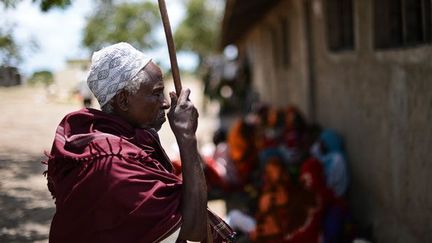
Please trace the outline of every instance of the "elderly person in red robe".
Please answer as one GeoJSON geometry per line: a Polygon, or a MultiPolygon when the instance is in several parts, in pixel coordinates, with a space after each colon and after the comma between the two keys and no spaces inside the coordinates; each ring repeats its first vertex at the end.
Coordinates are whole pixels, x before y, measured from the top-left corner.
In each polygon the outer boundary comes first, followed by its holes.
{"type": "Polygon", "coordinates": [[[200,156],[197,150],[197,140],[195,136],[197,125],[198,112],[189,99],[190,89],[183,89],[178,97],[174,92],[170,93],[171,105],[164,96],[164,86],[161,69],[142,53],[126,43],[118,43],[94,53],[87,83],[100,104],[102,111],[91,109],[83,109],[66,115],[57,128],[54,143],[47,162],[48,166],[47,175],[49,189],[55,199],[56,212],[52,221],[49,239],[53,242],[180,242],[185,241],[230,242],[234,233],[222,220],[207,210],[206,185],[200,156]],[[157,132],[165,121],[165,112],[168,108],[168,119],[179,146],[183,179],[179,179],[173,172],[173,167],[160,144],[157,132]]]}

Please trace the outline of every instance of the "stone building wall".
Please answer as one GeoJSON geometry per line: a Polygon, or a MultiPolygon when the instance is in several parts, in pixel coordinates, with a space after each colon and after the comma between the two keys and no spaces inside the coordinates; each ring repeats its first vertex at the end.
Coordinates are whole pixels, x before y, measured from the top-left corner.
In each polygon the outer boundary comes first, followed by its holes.
{"type": "Polygon", "coordinates": [[[326,0],[285,0],[276,6],[237,43],[250,56],[253,68],[254,87],[260,93],[263,100],[277,106],[294,104],[304,111],[308,118],[314,117],[322,126],[332,128],[344,135],[352,180],[349,197],[355,217],[372,229],[376,242],[392,243],[415,242],[427,242],[431,239],[432,225],[432,188],[427,178],[432,178],[432,160],[429,155],[432,150],[432,44],[424,44],[400,48],[379,49],[374,46],[373,0],[353,0],[353,17],[354,45],[352,49],[337,51],[330,51],[327,41],[326,12],[326,0]],[[288,45],[290,52],[290,66],[283,67],[276,65],[275,56],[275,45],[288,45]],[[289,23],[289,42],[283,44],[273,41],[272,36],[280,35],[279,20],[285,17],[289,23]],[[309,48],[307,41],[305,2],[310,2],[312,43],[309,48]],[[272,29],[276,29],[276,35],[272,33],[272,29]],[[311,110],[311,100],[315,101],[311,110]]]}

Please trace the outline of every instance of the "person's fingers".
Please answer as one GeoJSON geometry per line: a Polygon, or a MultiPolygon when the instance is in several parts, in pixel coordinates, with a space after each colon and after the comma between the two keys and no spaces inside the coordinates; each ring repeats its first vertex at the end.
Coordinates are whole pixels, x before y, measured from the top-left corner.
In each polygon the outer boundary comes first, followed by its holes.
{"type": "Polygon", "coordinates": [[[193,115],[194,115],[194,117],[198,118],[199,116],[198,110],[194,107],[192,111],[193,115]]]}
{"type": "Polygon", "coordinates": [[[188,88],[184,89],[182,89],[180,95],[178,103],[179,101],[179,104],[183,104],[188,101],[190,93],[190,89],[188,88]]]}
{"type": "Polygon", "coordinates": [[[178,100],[177,96],[175,92],[170,92],[169,94],[171,102],[170,111],[175,109],[175,108],[177,105],[178,100]]]}

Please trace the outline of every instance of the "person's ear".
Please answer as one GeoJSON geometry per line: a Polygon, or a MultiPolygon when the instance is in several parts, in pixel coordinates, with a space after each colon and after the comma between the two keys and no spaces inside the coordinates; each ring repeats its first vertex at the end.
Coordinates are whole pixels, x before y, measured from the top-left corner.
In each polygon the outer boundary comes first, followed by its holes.
{"type": "Polygon", "coordinates": [[[128,96],[127,92],[123,90],[124,91],[120,91],[115,97],[115,101],[117,105],[117,106],[120,110],[125,112],[128,111],[128,96]]]}

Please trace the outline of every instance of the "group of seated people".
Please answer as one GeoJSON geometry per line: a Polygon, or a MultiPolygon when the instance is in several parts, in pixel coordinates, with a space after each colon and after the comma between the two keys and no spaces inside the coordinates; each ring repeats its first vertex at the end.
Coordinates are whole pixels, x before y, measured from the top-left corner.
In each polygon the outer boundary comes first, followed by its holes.
{"type": "Polygon", "coordinates": [[[222,128],[215,132],[214,140],[215,146],[214,153],[210,156],[204,156],[206,166],[205,171],[208,182],[209,197],[216,195],[226,200],[228,208],[227,221],[240,235],[240,239],[245,242],[296,242],[309,243],[324,242],[328,243],[351,242],[354,234],[349,211],[344,198],[349,185],[349,176],[347,171],[346,158],[341,137],[332,129],[322,129],[317,125],[308,124],[298,109],[291,106],[285,109],[277,109],[263,105],[259,109],[243,118],[239,118],[226,132],[222,128]]]}

